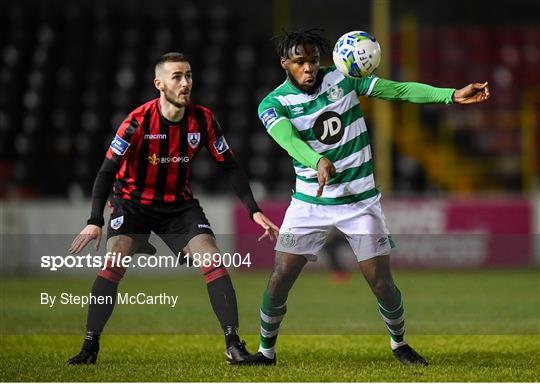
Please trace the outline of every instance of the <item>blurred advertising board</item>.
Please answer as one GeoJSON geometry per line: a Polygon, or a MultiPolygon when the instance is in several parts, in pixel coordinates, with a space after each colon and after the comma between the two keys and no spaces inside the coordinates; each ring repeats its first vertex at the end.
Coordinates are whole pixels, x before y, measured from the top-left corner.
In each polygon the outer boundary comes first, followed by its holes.
{"type": "MultiPolygon", "coordinates": [[[[395,266],[417,268],[427,267],[432,268],[515,267],[532,265],[534,261],[534,248],[533,207],[528,199],[478,199],[456,200],[414,199],[384,199],[382,203],[387,223],[397,247],[392,251],[392,262],[395,266]]],[[[274,260],[273,242],[266,241],[258,242],[257,238],[261,229],[248,218],[243,207],[235,207],[235,231],[237,235],[235,242],[235,249],[240,252],[254,251],[254,267],[271,268],[274,260]]],[[[288,206],[289,201],[271,201],[260,205],[267,216],[279,225],[288,206]]]]}

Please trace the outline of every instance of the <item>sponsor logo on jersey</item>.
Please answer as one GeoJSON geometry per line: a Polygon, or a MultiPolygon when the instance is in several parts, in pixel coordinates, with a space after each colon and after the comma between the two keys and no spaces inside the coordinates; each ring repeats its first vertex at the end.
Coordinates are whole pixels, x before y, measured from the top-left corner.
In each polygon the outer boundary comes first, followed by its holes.
{"type": "Polygon", "coordinates": [[[155,139],[162,140],[167,139],[167,135],[165,134],[145,134],[144,137],[144,139],[155,139]]]}
{"type": "Polygon", "coordinates": [[[123,156],[125,153],[130,144],[126,141],[117,135],[115,135],[115,136],[111,143],[110,147],[112,151],[113,152],[119,156],[123,156]]]}
{"type": "Polygon", "coordinates": [[[344,93],[343,89],[337,85],[333,86],[334,87],[329,88],[327,98],[331,101],[336,101],[343,97],[344,93]]]}
{"type": "Polygon", "coordinates": [[[190,147],[194,149],[197,148],[200,142],[200,137],[201,137],[199,132],[194,132],[196,133],[188,133],[188,142],[190,147]]]}
{"type": "Polygon", "coordinates": [[[198,228],[202,228],[211,229],[210,225],[206,224],[198,224],[198,228]]]}
{"type": "Polygon", "coordinates": [[[294,115],[298,115],[303,113],[304,111],[304,110],[303,106],[299,105],[301,106],[297,106],[291,109],[291,111],[293,114],[294,115]]]}
{"type": "Polygon", "coordinates": [[[148,157],[149,164],[154,165],[154,166],[159,164],[178,163],[187,163],[190,161],[189,156],[179,157],[176,156],[172,157],[158,157],[155,153],[148,157]]]}
{"type": "Polygon", "coordinates": [[[277,119],[277,113],[275,109],[276,108],[270,108],[266,110],[260,115],[260,119],[266,128],[268,129],[271,124],[277,119]]]}
{"type": "Polygon", "coordinates": [[[279,235],[280,242],[284,248],[291,248],[295,246],[296,244],[296,239],[293,233],[289,232],[286,232],[279,235]]]}
{"type": "Polygon", "coordinates": [[[381,247],[385,245],[387,243],[388,239],[387,237],[382,237],[378,239],[377,242],[379,245],[381,247]]]}
{"type": "Polygon", "coordinates": [[[124,217],[123,215],[112,219],[110,224],[111,228],[116,230],[120,228],[122,225],[124,221],[124,217]]]}
{"type": "Polygon", "coordinates": [[[213,144],[218,154],[222,154],[223,153],[229,149],[229,147],[224,137],[223,136],[215,140],[213,144]]]}
{"type": "Polygon", "coordinates": [[[332,111],[328,111],[321,114],[316,120],[313,129],[315,135],[320,142],[327,145],[334,144],[340,141],[344,134],[344,130],[343,123],[341,116],[337,113],[332,111]]]}

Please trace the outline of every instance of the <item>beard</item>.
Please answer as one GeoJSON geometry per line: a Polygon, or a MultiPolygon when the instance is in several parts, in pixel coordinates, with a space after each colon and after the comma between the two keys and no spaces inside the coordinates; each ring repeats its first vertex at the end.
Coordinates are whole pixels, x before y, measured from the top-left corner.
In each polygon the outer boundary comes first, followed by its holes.
{"type": "Polygon", "coordinates": [[[289,71],[286,71],[289,81],[297,88],[303,92],[307,94],[313,94],[318,88],[322,82],[323,77],[321,71],[318,71],[315,81],[312,86],[308,86],[302,85],[293,77],[289,71]]]}
{"type": "Polygon", "coordinates": [[[186,106],[190,103],[190,94],[186,95],[187,102],[180,102],[176,101],[176,97],[170,90],[166,89],[164,91],[164,95],[166,100],[173,105],[178,108],[182,108],[186,106]]]}

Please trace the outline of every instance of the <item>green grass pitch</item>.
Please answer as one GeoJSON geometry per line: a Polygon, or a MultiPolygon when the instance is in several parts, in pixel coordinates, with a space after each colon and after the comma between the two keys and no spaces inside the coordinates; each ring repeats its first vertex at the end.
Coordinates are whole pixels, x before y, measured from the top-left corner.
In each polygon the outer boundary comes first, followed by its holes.
{"type": "MultiPolygon", "coordinates": [[[[55,294],[62,292],[87,293],[94,278],[93,273],[78,277],[3,277],[0,283],[1,302],[0,381],[340,381],[446,381],[540,381],[540,276],[538,270],[458,271],[396,271],[394,277],[404,296],[408,341],[431,362],[429,367],[403,367],[391,356],[388,340],[373,297],[359,275],[344,284],[330,284],[327,273],[307,272],[300,277],[288,300],[288,313],[283,323],[278,345],[278,365],[274,367],[236,367],[225,364],[223,339],[209,303],[202,278],[196,274],[170,275],[152,277],[133,274],[125,277],[120,291],[175,294],[180,297],[177,307],[124,305],[117,307],[103,337],[97,366],[69,367],[64,362],[80,348],[87,308],[65,305],[48,308],[39,304],[39,292],[55,294]]],[[[267,273],[233,273],[233,279],[238,296],[242,335],[251,351],[256,350],[259,301],[268,277],[267,273]]]]}

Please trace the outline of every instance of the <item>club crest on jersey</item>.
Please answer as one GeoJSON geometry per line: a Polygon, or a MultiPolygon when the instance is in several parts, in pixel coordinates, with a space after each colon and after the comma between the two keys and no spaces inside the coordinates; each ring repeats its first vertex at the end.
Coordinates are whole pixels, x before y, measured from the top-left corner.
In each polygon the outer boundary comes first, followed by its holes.
{"type": "Polygon", "coordinates": [[[223,136],[215,140],[213,144],[218,154],[222,154],[223,153],[229,149],[229,147],[224,137],[223,136]]]}
{"type": "Polygon", "coordinates": [[[111,228],[116,230],[120,228],[122,225],[124,221],[124,217],[123,215],[116,218],[112,219],[110,224],[111,228]]]}
{"type": "Polygon", "coordinates": [[[126,141],[117,135],[116,134],[110,146],[111,150],[116,154],[122,157],[125,153],[130,144],[126,141]]]}
{"type": "Polygon", "coordinates": [[[277,113],[275,109],[276,108],[271,108],[267,109],[259,116],[261,120],[265,127],[266,128],[268,129],[271,124],[277,119],[277,113]]]}
{"type": "Polygon", "coordinates": [[[328,94],[327,96],[330,101],[336,101],[343,97],[344,93],[343,89],[340,87],[336,85],[328,89],[328,94]]]}
{"type": "Polygon", "coordinates": [[[200,132],[197,132],[193,133],[188,133],[188,143],[191,148],[195,149],[199,146],[200,140],[200,132]]]}

